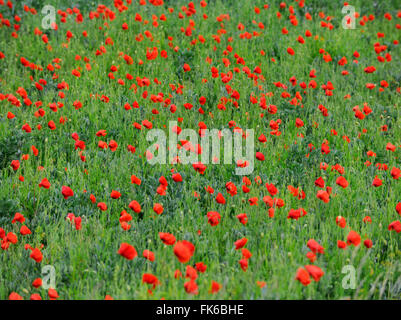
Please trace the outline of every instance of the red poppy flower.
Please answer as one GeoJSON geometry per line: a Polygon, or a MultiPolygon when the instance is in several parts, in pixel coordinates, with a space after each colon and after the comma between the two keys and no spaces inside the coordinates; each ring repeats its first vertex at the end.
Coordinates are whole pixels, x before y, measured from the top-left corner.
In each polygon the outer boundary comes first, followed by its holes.
{"type": "Polygon", "coordinates": [[[217,226],[219,224],[221,217],[219,213],[215,211],[211,211],[207,213],[208,223],[212,226],[217,226]]]}
{"type": "Polygon", "coordinates": [[[164,244],[169,245],[173,245],[176,241],[176,240],[175,236],[169,233],[167,233],[159,232],[159,236],[161,240],[162,240],[164,244]]]}
{"type": "Polygon", "coordinates": [[[306,265],[305,268],[306,270],[309,274],[314,280],[314,281],[318,282],[320,279],[324,274],[324,273],[318,266],[312,265],[306,265]]]}
{"type": "Polygon", "coordinates": [[[348,187],[348,181],[342,176],[341,176],[337,178],[336,183],[338,185],[345,189],[346,188],[348,187]]]}
{"type": "Polygon", "coordinates": [[[307,245],[312,252],[317,253],[323,254],[324,253],[324,249],[316,240],[312,239],[310,239],[309,241],[308,239],[307,245]]]}
{"type": "Polygon", "coordinates": [[[142,282],[144,283],[151,284],[153,289],[158,285],[160,284],[160,282],[156,276],[152,274],[148,273],[144,273],[142,277],[142,282]]]}
{"type": "Polygon", "coordinates": [[[213,293],[212,294],[219,292],[222,286],[217,282],[212,280],[211,285],[211,289],[210,287],[209,293],[213,293]]]}
{"type": "Polygon", "coordinates": [[[155,256],[153,252],[149,250],[144,250],[143,253],[143,257],[153,262],[155,260],[155,256]]]}
{"type": "Polygon", "coordinates": [[[174,247],[174,253],[178,259],[181,263],[185,263],[189,261],[193,255],[195,250],[195,247],[191,242],[184,240],[177,242],[174,247]]]}
{"type": "Polygon", "coordinates": [[[345,218],[341,216],[337,216],[336,219],[336,223],[339,227],[344,228],[346,225],[346,220],[345,218]]]}
{"type": "Polygon", "coordinates": [[[112,199],[119,199],[121,197],[121,193],[117,191],[113,190],[112,189],[111,195],[110,195],[112,199]]]}
{"type": "Polygon", "coordinates": [[[198,293],[198,286],[194,280],[191,280],[187,282],[184,284],[185,291],[189,294],[192,294],[197,295],[198,293]]]}
{"type": "Polygon", "coordinates": [[[9,300],[23,300],[23,297],[21,296],[17,293],[16,292],[12,292],[9,296],[9,300]]]}
{"type": "Polygon", "coordinates": [[[388,229],[388,230],[392,231],[393,230],[397,232],[398,233],[400,233],[401,231],[401,223],[398,219],[397,221],[394,221],[389,224],[388,229]]]}
{"type": "Polygon", "coordinates": [[[49,181],[45,178],[44,178],[39,185],[39,187],[42,187],[46,189],[49,189],[51,185],[49,181]]]}
{"type": "Polygon", "coordinates": [[[164,211],[164,209],[162,205],[163,204],[157,203],[155,203],[153,207],[154,212],[159,215],[164,211]]]}
{"type": "Polygon", "coordinates": [[[129,204],[129,208],[135,212],[138,213],[142,212],[141,211],[141,207],[139,203],[135,200],[134,200],[129,204]]]}
{"type": "Polygon", "coordinates": [[[30,255],[30,257],[38,263],[42,262],[43,256],[40,250],[36,248],[34,249],[33,249],[30,255]]]}
{"type": "Polygon", "coordinates": [[[131,245],[127,243],[121,243],[120,247],[118,251],[118,254],[129,260],[133,260],[136,256],[137,258],[137,252],[135,248],[131,245]]]}
{"type": "Polygon", "coordinates": [[[360,235],[356,232],[352,230],[351,230],[348,235],[347,238],[347,244],[350,245],[358,246],[360,243],[361,239],[360,235]]]}
{"type": "Polygon", "coordinates": [[[247,238],[243,238],[238,240],[234,243],[235,245],[235,250],[238,250],[244,247],[246,244],[248,240],[247,238]]]}
{"type": "Polygon", "coordinates": [[[28,235],[32,233],[28,227],[24,225],[22,227],[21,225],[20,231],[21,235],[26,236],[24,235],[28,235]]]}
{"type": "Polygon", "coordinates": [[[382,180],[380,179],[376,176],[375,177],[373,180],[372,184],[374,187],[378,187],[382,185],[382,180]]]}
{"type": "Polygon", "coordinates": [[[37,278],[32,282],[32,286],[36,288],[38,288],[42,286],[42,280],[41,278],[37,278]]]}
{"type": "Polygon", "coordinates": [[[73,197],[74,196],[74,192],[73,191],[70,187],[66,186],[62,186],[62,194],[65,200],[66,200],[70,197],[73,197]]]}
{"type": "Polygon", "coordinates": [[[287,48],[287,53],[291,55],[294,55],[295,53],[295,51],[290,47],[287,48]]]}
{"type": "Polygon", "coordinates": [[[48,291],[48,296],[50,299],[51,300],[56,300],[60,297],[59,296],[56,290],[51,288],[49,288],[48,291]]]}
{"type": "Polygon", "coordinates": [[[305,286],[309,285],[310,283],[311,282],[309,273],[304,269],[300,267],[297,271],[296,274],[295,279],[299,281],[305,286]]]}
{"type": "Polygon", "coordinates": [[[13,218],[11,223],[13,224],[17,222],[22,223],[26,222],[25,221],[25,217],[20,213],[15,213],[14,218],[13,218]]]}
{"type": "Polygon", "coordinates": [[[14,171],[17,171],[18,170],[20,166],[20,162],[17,160],[13,160],[11,163],[11,167],[12,167],[14,171]]]}
{"type": "Polygon", "coordinates": [[[39,295],[41,294],[35,293],[30,296],[30,300],[34,301],[38,300],[38,301],[42,300],[41,296],[39,295]]]}

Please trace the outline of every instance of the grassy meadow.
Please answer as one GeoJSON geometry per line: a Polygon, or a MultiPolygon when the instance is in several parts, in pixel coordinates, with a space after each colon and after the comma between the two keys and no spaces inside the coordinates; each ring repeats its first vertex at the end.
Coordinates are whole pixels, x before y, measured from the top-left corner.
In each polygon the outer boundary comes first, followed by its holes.
{"type": "MultiPolygon", "coordinates": [[[[401,87],[401,6],[399,1],[353,1],[355,28],[343,28],[343,1],[263,1],[259,0],[153,1],[0,1],[0,299],[207,299],[401,299],[401,87]],[[181,129],[255,130],[254,171],[246,176],[236,175],[237,159],[230,164],[207,164],[200,169],[178,161],[151,165],[148,161],[152,142],[147,140],[148,131],[161,128],[169,137],[169,122],[174,120],[181,129]],[[45,4],[55,7],[55,25],[43,26],[45,4]],[[50,289],[44,266],[54,268],[54,283],[50,289]],[[161,240],[161,233],[170,233],[173,241],[161,240]]],[[[183,136],[178,139],[178,150],[188,146],[183,136]]],[[[221,160],[225,154],[221,143],[221,160]]]]}

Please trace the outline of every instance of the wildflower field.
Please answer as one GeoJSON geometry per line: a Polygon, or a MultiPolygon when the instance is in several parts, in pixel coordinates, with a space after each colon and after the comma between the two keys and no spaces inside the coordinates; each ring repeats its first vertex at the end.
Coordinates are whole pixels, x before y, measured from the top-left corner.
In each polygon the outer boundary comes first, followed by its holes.
{"type": "Polygon", "coordinates": [[[0,0],[0,299],[136,299],[401,299],[401,5],[400,0],[352,2],[307,0],[281,1],[249,0],[122,0],[84,1],[0,0]],[[213,146],[200,143],[208,130],[218,143],[210,160],[201,157],[213,146]],[[228,161],[223,161],[231,152],[226,143],[237,139],[245,151],[228,161]]]}

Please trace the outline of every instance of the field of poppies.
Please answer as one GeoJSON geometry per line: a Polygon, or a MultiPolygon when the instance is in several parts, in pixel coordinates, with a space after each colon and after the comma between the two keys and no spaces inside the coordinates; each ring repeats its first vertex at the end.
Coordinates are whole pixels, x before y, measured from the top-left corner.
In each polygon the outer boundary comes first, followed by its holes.
{"type": "Polygon", "coordinates": [[[283,1],[247,0],[106,0],[102,1],[0,0],[0,299],[136,299],[401,299],[401,50],[401,5],[399,1],[331,1],[305,0],[283,1]],[[215,130],[218,140],[226,140],[222,130],[239,134],[244,145],[250,145],[254,134],[251,157],[234,158],[230,164],[221,161],[227,152],[221,142],[219,155],[207,163],[200,159],[206,148],[185,136],[186,128],[201,138],[206,129],[215,130]],[[176,143],[164,146],[146,138],[154,131],[176,139],[176,143]],[[150,163],[167,149],[167,162],[150,163]],[[235,169],[253,167],[245,176],[235,169]],[[190,154],[196,162],[181,161],[190,154]]]}

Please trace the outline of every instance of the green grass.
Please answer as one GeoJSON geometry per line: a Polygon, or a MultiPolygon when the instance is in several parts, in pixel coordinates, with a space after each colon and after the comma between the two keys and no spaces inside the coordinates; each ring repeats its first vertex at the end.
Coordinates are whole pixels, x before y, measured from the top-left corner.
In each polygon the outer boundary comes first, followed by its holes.
{"type": "Polygon", "coordinates": [[[140,6],[137,0],[120,14],[111,1],[104,1],[117,15],[106,28],[102,19],[88,20],[89,11],[96,11],[97,2],[25,1],[37,9],[37,16],[24,12],[20,3],[12,11],[0,5],[0,13],[12,22],[16,13],[22,18],[18,39],[11,37],[12,27],[0,26],[0,50],[6,57],[0,60],[0,94],[14,94],[23,104],[19,109],[6,100],[0,101],[0,228],[18,235],[19,242],[0,252],[0,299],[7,299],[12,291],[27,299],[36,292],[47,298],[46,290],[32,288],[32,281],[41,276],[42,266],[53,265],[56,271],[56,289],[61,299],[103,299],[107,295],[121,299],[399,299],[401,295],[400,234],[387,230],[388,224],[400,218],[395,209],[401,194],[401,183],[390,176],[392,167],[401,167],[400,46],[392,43],[400,37],[397,1],[355,1],[351,3],[361,15],[375,14],[375,20],[361,26],[358,18],[355,31],[341,28],[341,2],[310,1],[301,9],[296,2],[288,2],[280,21],[276,16],[281,1],[272,1],[266,11],[262,1],[209,1],[204,9],[195,1],[196,15],[178,20],[178,13],[186,1],[166,1],[162,7],[140,6]],[[147,129],[137,130],[131,124],[147,119],[158,129],[179,117],[183,117],[180,127],[198,129],[198,121],[204,121],[210,129],[224,129],[232,119],[241,128],[255,130],[255,149],[266,156],[265,162],[256,161],[249,193],[242,193],[242,177],[235,175],[235,165],[208,165],[205,175],[197,174],[191,165],[148,165],[144,154],[151,143],[146,141],[147,129]],[[229,85],[240,94],[239,109],[228,103],[224,112],[217,108],[220,99],[228,96],[221,78],[211,78],[210,68],[214,66],[224,73],[245,66],[236,64],[235,53],[242,57],[251,72],[259,64],[265,81],[259,80],[260,89],[243,72],[235,73],[229,85]],[[41,7],[50,3],[63,11],[75,3],[86,19],[79,25],[71,15],[63,25],[57,15],[58,31],[47,30],[51,52],[33,30],[41,27],[41,7]],[[326,250],[315,262],[325,273],[321,280],[305,287],[294,279],[298,268],[309,264],[307,240],[316,239],[326,250]],[[189,263],[182,265],[174,255],[173,248],[160,242],[158,232],[170,232],[179,240],[190,240],[197,248],[189,263]],[[199,295],[190,295],[183,290],[186,279],[174,279],[174,272],[203,261],[208,269],[198,277],[199,295]],[[267,194],[265,183],[274,183],[286,205],[270,218],[262,198],[267,194]],[[278,107],[278,114],[272,115],[249,101],[250,96],[274,92],[266,101],[278,107]],[[333,189],[329,204],[316,198],[315,180],[321,176],[333,189]],[[341,269],[348,264],[357,269],[356,289],[343,289],[341,269]],[[234,241],[248,237],[246,248],[252,252],[247,272],[240,269],[241,251],[234,248],[234,241]],[[150,95],[162,92],[178,107],[174,115],[162,104],[141,97],[146,89],[150,95]],[[15,91],[24,87],[32,102],[43,101],[44,118],[35,118],[36,105],[26,106],[15,91]],[[350,229],[357,231],[363,240],[358,247],[337,248],[337,240],[345,240],[350,229]],[[130,262],[116,253],[123,241],[137,248],[138,257],[130,262]],[[378,63],[373,46],[376,41],[387,46],[393,61],[378,63]],[[16,212],[22,213],[32,234],[24,237],[19,234],[20,223],[10,224],[16,212]],[[75,131],[86,144],[86,162],[81,161],[71,136],[75,131]],[[349,187],[344,190],[335,183],[339,173],[330,169],[337,163],[344,167],[349,187]],[[36,248],[43,244],[43,261],[37,264],[23,247],[27,243],[36,248]],[[352,107],[366,103],[374,110],[363,120],[355,119],[352,107]],[[162,283],[149,295],[150,286],[141,282],[143,273],[155,274],[162,283]],[[124,231],[117,219],[125,208],[133,217],[130,231],[124,231]],[[138,77],[151,79],[151,85],[134,93],[129,87],[138,77]],[[310,81],[309,71],[316,69],[317,89],[301,89],[298,84],[310,81]],[[99,139],[108,142],[113,139],[120,145],[115,152],[98,149],[99,139]],[[218,211],[222,217],[219,225],[211,228],[206,217],[208,211],[218,211]],[[82,229],[78,231],[66,220],[68,212],[82,217],[82,229]],[[304,208],[308,214],[296,221],[286,218],[290,209],[304,208]],[[332,17],[333,30],[320,27],[320,11],[332,17]],[[282,119],[279,137],[270,135],[269,121],[282,119]],[[20,65],[20,56],[43,67],[43,71],[31,70],[20,65]],[[165,197],[155,193],[163,174],[169,184],[165,197]],[[289,184],[304,190],[306,197],[300,201],[287,190],[289,184]],[[56,80],[46,68],[56,58],[61,58],[56,80]],[[272,84],[279,81],[288,86],[291,99],[281,99],[282,90],[272,84]],[[57,84],[64,80],[70,85],[63,100],[58,95],[57,84]],[[90,193],[109,206],[103,213],[89,199],[90,193]],[[293,27],[288,18],[288,5],[293,5],[299,24],[293,27]],[[192,36],[186,37],[179,28],[189,26],[189,18],[196,22],[192,36]],[[70,186],[76,195],[65,201],[61,194],[62,185],[70,186]],[[159,58],[146,61],[146,48],[159,48],[159,58]],[[332,96],[326,96],[320,86],[330,80],[335,88],[332,96]],[[135,35],[150,30],[155,40],[135,41],[135,35]],[[129,210],[128,203],[136,199],[143,207],[139,215],[129,210]],[[261,32],[261,36],[246,40],[238,36],[247,30],[261,32]],[[229,180],[238,187],[238,194],[232,197],[224,189],[229,180]],[[159,17],[163,12],[168,19],[155,28],[151,23],[153,14],[159,17]],[[302,96],[303,108],[288,103],[298,91],[302,96]],[[157,258],[152,263],[141,256],[144,249],[152,250],[157,258]],[[347,219],[347,227],[341,230],[334,221],[339,214],[347,219]],[[204,116],[198,113],[200,95],[207,97],[204,116]],[[209,294],[212,279],[223,286],[217,294],[209,294]],[[183,176],[183,182],[175,183],[171,178],[172,167],[183,176]],[[326,138],[332,151],[324,156],[319,149],[326,138]],[[183,95],[174,94],[168,84],[183,85],[183,95]],[[163,203],[164,212],[157,216],[152,209],[155,202],[163,203]],[[247,212],[248,225],[241,225],[235,215],[247,212]],[[326,63],[319,52],[320,47],[328,52],[334,61],[326,63]],[[15,173],[10,166],[11,160],[21,159],[21,168],[15,173]],[[52,183],[49,191],[37,186],[44,177],[52,183]],[[224,206],[215,202],[215,197],[220,191],[228,201],[224,206]],[[47,105],[61,101],[65,106],[54,113],[47,105]],[[36,90],[34,83],[40,79],[48,81],[43,91],[36,90]],[[134,64],[126,65],[119,52],[133,56],[134,64]],[[140,109],[124,110],[124,104],[138,101],[140,109]],[[372,182],[376,174],[384,181],[382,186],[374,189],[372,182]],[[107,76],[113,64],[119,67],[113,81],[107,76]],[[136,12],[151,22],[146,25],[134,20],[136,12]],[[118,190],[123,195],[117,201],[110,198],[111,190],[118,190]],[[133,174],[142,179],[141,186],[131,184],[130,178],[133,174]],[[319,103],[328,108],[329,116],[324,118],[318,108],[319,103]],[[81,78],[73,77],[71,70],[79,67],[83,68],[81,78]],[[90,96],[97,94],[109,96],[109,104],[90,96]],[[221,25],[215,18],[226,13],[231,17],[221,25]],[[98,57],[94,52],[103,44],[108,52],[98,57]],[[220,45],[211,38],[224,28],[220,45]],[[189,44],[199,35],[205,36],[205,43],[189,44]],[[379,93],[380,80],[386,80],[390,86],[379,93]],[[301,128],[295,128],[295,118],[301,118],[306,125],[301,128]],[[27,122],[34,129],[28,134],[20,129],[27,122]],[[394,153],[385,149],[388,141],[398,147],[394,153]],[[386,163],[389,171],[378,171],[376,163],[386,163]],[[75,35],[65,48],[67,29],[75,35]],[[376,72],[366,75],[364,68],[374,64],[376,72]],[[374,246],[367,250],[362,242],[369,237],[374,246]],[[353,51],[360,52],[359,64],[353,64],[353,51]],[[259,197],[258,206],[249,206],[250,197],[259,197]],[[349,62],[344,67],[336,64],[344,55],[349,62]],[[208,184],[216,190],[213,196],[204,191],[208,184]],[[91,71],[86,71],[84,57],[90,58],[91,71]],[[53,132],[46,125],[51,119],[57,124],[53,132]],[[268,141],[262,145],[256,140],[263,133],[268,141]],[[173,37],[173,47],[179,46],[177,53],[169,45],[168,35],[173,37]],[[84,106],[77,111],[72,105],[76,99],[84,106]],[[195,105],[191,111],[182,107],[187,101],[195,105]],[[95,134],[103,128],[108,136],[99,138],[95,134]],[[188,62],[192,71],[184,73],[181,67],[188,62]],[[31,153],[32,144],[40,151],[37,158],[31,153]],[[303,46],[296,41],[299,34],[306,38],[303,46]],[[114,46],[104,45],[107,37],[113,38],[114,46]],[[135,155],[127,151],[127,145],[136,146],[135,155]],[[374,159],[365,155],[370,149],[378,155],[374,159]],[[160,50],[168,51],[168,59],[160,58],[160,50]],[[376,89],[368,90],[365,83],[376,83],[376,89]],[[328,171],[320,170],[321,161],[329,165],[328,171]],[[372,225],[362,221],[366,215],[372,217],[372,225]],[[289,80],[294,75],[298,85],[293,88],[289,80]],[[251,20],[265,23],[262,31],[251,20]],[[295,56],[287,54],[287,47],[295,48],[295,56]],[[224,67],[223,57],[230,59],[231,66],[224,67]],[[243,32],[236,29],[240,21],[246,27],[243,32]],[[309,143],[317,148],[307,156],[309,143]],[[266,281],[266,286],[260,289],[256,281],[266,281]],[[312,21],[304,19],[305,11],[312,15],[312,21]],[[384,18],[386,11],[392,14],[391,22],[384,18]],[[253,181],[258,175],[263,182],[260,186],[253,181]],[[224,56],[227,45],[232,46],[232,52],[224,56]],[[125,21],[129,26],[128,32],[120,28],[125,21]],[[286,36],[280,32],[284,26],[290,31],[286,36]],[[126,72],[134,76],[132,82],[125,78],[126,72]],[[17,117],[7,120],[7,112],[11,112],[17,117]],[[384,32],[385,38],[377,39],[377,32],[384,32]],[[22,154],[30,154],[29,160],[22,161],[22,154]],[[349,70],[349,76],[341,76],[341,70],[349,70]],[[119,78],[124,79],[124,87],[116,83],[119,78]],[[60,116],[69,119],[63,124],[59,123],[60,116]],[[255,5],[262,10],[258,16],[254,11],[255,5]],[[314,36],[303,36],[308,28],[314,36]],[[167,10],[168,6],[176,9],[172,15],[167,10]],[[369,168],[364,165],[367,159],[373,163],[369,168]],[[84,29],[89,33],[87,39],[82,36],[84,29]],[[386,123],[388,132],[379,131],[386,123]],[[199,200],[194,197],[194,190],[200,194],[199,200]],[[349,136],[350,144],[341,138],[349,136]],[[151,114],[156,107],[160,114],[151,114]],[[333,128],[339,135],[330,135],[333,128]],[[153,83],[155,77],[163,84],[153,83]],[[208,56],[213,64],[205,63],[208,56]]]}

